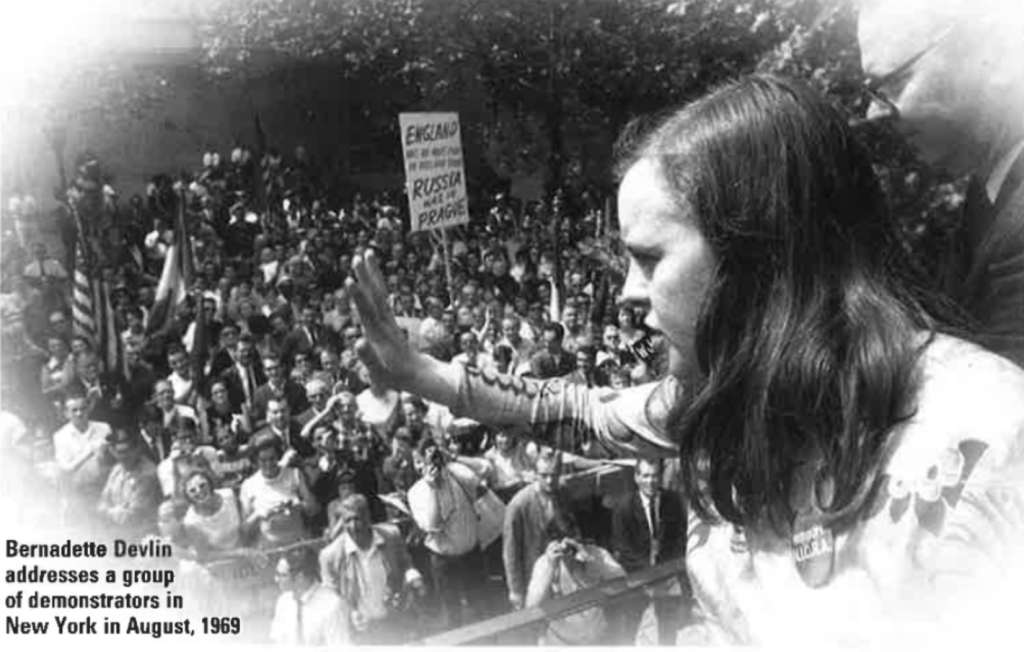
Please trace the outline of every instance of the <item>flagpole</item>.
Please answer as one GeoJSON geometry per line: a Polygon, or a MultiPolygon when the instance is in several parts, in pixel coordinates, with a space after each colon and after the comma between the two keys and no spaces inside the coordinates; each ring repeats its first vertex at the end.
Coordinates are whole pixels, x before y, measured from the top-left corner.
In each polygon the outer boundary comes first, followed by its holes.
{"type": "Polygon", "coordinates": [[[449,250],[446,234],[446,228],[442,228],[438,230],[441,232],[442,246],[442,252],[446,275],[449,294],[449,307],[455,307],[455,296],[452,278],[450,261],[449,250]]]}

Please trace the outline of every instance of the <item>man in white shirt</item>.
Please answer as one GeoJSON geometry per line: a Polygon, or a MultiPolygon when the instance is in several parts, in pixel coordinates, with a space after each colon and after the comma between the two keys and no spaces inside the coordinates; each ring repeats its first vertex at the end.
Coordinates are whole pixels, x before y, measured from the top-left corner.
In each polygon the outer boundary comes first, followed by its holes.
{"type": "Polygon", "coordinates": [[[353,641],[357,644],[401,644],[406,642],[410,623],[404,622],[410,598],[422,599],[426,593],[423,578],[413,566],[403,538],[397,527],[389,523],[371,524],[369,501],[362,494],[352,494],[341,501],[342,533],[320,553],[321,578],[325,586],[338,592],[348,608],[353,641]]]}
{"type": "Polygon", "coordinates": [[[71,495],[94,504],[105,482],[113,462],[107,446],[107,438],[111,432],[109,424],[88,420],[87,398],[80,395],[72,395],[65,400],[65,413],[69,422],[57,431],[53,436],[56,468],[58,481],[71,495]]]}
{"type": "Polygon", "coordinates": [[[318,577],[318,559],[316,551],[311,547],[301,547],[289,551],[280,558],[276,567],[275,576],[282,593],[277,602],[271,627],[270,638],[274,643],[292,646],[336,646],[350,643],[343,602],[337,593],[321,584],[318,577]]]}
{"type": "Polygon", "coordinates": [[[425,533],[424,545],[428,550],[433,581],[446,613],[447,628],[459,627],[472,618],[464,615],[464,608],[472,609],[484,575],[483,560],[477,537],[477,517],[475,503],[482,486],[476,475],[464,465],[449,462],[445,453],[432,438],[424,438],[419,444],[419,453],[424,461],[423,476],[409,489],[408,500],[411,514],[418,527],[425,533]]]}
{"type": "Polygon", "coordinates": [[[168,378],[173,390],[173,397],[175,402],[181,404],[192,404],[197,395],[192,369],[188,355],[184,348],[179,346],[170,347],[168,355],[168,365],[172,371],[168,378]]]}
{"type": "Polygon", "coordinates": [[[509,373],[520,375],[529,370],[529,360],[536,351],[536,344],[522,336],[522,327],[519,318],[515,316],[507,316],[501,321],[503,339],[498,343],[507,345],[512,348],[513,354],[508,369],[509,373]]]}

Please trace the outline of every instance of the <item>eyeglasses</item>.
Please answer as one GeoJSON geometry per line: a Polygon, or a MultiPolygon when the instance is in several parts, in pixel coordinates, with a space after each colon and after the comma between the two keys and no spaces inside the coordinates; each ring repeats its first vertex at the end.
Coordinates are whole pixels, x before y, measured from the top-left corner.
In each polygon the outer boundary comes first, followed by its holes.
{"type": "MultiPolygon", "coordinates": [[[[883,89],[904,77],[922,58],[935,49],[943,42],[958,28],[959,23],[947,28],[927,45],[891,71],[880,77],[872,78],[867,76],[861,90],[871,103],[876,103],[882,107],[882,112],[873,117],[870,121],[885,120],[895,120],[900,118],[900,110],[893,100],[884,93],[883,89]]],[[[856,122],[860,124],[869,120],[865,119],[856,122]]]]}

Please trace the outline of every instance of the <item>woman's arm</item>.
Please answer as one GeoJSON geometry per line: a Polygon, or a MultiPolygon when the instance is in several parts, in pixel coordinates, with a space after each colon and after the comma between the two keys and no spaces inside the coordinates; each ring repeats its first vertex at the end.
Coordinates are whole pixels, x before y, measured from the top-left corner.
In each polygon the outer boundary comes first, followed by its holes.
{"type": "Polygon", "coordinates": [[[375,379],[383,385],[412,393],[449,407],[456,415],[469,417],[491,425],[528,425],[537,437],[550,444],[557,444],[557,434],[562,427],[584,428],[622,454],[652,457],[670,457],[676,455],[676,446],[664,434],[668,411],[679,396],[679,384],[672,378],[624,390],[592,389],[554,379],[540,381],[487,372],[442,362],[409,347],[387,306],[386,293],[373,254],[369,253],[365,258],[357,257],[354,263],[356,282],[349,281],[348,287],[367,334],[357,345],[357,351],[375,379]]]}

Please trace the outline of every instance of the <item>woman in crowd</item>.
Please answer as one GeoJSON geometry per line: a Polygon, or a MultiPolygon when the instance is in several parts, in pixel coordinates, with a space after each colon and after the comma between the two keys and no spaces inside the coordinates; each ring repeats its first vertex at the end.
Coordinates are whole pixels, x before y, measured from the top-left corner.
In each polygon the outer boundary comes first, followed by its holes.
{"type": "MultiPolygon", "coordinates": [[[[454,413],[497,423],[529,422],[537,431],[564,420],[585,425],[613,449],[653,456],[680,456],[682,488],[697,517],[690,530],[686,562],[701,618],[689,635],[719,643],[866,642],[945,634],[980,623],[964,620],[973,601],[1020,589],[1024,531],[1024,370],[956,336],[939,318],[944,309],[910,282],[899,241],[868,157],[850,133],[844,116],[796,82],[755,75],[727,85],[642,131],[631,128],[620,144],[619,220],[630,264],[621,299],[651,307],[646,323],[670,343],[670,378],[610,396],[554,380],[541,382],[504,377],[443,363],[409,350],[387,309],[373,254],[358,258],[352,292],[367,335],[358,352],[378,381],[451,406],[454,413]]],[[[1006,627],[1005,612],[991,609],[985,628],[1006,627]]]]}
{"type": "Polygon", "coordinates": [[[201,558],[208,558],[210,553],[234,551],[241,546],[241,518],[237,500],[232,489],[228,488],[217,489],[212,474],[205,470],[194,470],[184,481],[184,495],[189,504],[188,510],[183,517],[183,526],[188,540],[201,558]]]}
{"type": "Polygon", "coordinates": [[[283,455],[285,444],[280,438],[272,435],[258,436],[251,446],[258,470],[241,485],[240,494],[244,529],[255,538],[257,547],[272,548],[287,545],[310,537],[304,520],[314,516],[319,506],[309,489],[300,469],[293,467],[282,467],[280,463],[283,455]]]}

